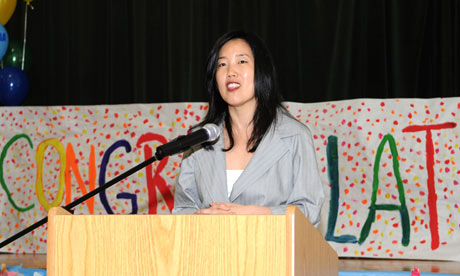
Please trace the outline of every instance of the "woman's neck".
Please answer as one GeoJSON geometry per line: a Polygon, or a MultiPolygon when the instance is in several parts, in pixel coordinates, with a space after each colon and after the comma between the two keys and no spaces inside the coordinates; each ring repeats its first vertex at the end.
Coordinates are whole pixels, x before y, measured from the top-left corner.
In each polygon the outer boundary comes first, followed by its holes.
{"type": "Polygon", "coordinates": [[[252,134],[252,129],[253,117],[255,112],[255,108],[247,107],[233,107],[229,106],[229,110],[230,118],[232,125],[232,129],[239,132],[242,131],[246,131],[250,130],[252,134]]]}

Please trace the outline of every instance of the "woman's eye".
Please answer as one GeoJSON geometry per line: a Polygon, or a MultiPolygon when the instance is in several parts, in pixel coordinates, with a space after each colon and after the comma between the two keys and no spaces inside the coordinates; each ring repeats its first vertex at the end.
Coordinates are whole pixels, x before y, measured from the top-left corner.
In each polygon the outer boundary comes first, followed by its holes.
{"type": "Polygon", "coordinates": [[[248,63],[248,61],[246,60],[240,60],[239,64],[240,63],[248,63]]]}
{"type": "Polygon", "coordinates": [[[225,66],[225,63],[220,63],[216,66],[218,67],[222,67],[225,66]]]}

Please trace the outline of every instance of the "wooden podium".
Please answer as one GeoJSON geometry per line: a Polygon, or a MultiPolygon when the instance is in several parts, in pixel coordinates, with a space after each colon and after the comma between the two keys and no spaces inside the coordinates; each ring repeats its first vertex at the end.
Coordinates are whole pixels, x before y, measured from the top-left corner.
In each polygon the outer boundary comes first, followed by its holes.
{"type": "Polygon", "coordinates": [[[52,208],[49,213],[48,226],[47,276],[81,276],[118,275],[122,276],[145,275],[296,275],[338,276],[338,256],[319,233],[296,207],[289,206],[285,215],[73,215],[61,208],[52,208]]]}

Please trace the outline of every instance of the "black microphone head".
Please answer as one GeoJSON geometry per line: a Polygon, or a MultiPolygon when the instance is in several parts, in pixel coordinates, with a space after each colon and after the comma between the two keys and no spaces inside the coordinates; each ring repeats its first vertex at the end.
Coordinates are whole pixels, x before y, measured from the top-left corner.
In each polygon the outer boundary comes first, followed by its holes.
{"type": "Polygon", "coordinates": [[[208,138],[207,142],[211,142],[215,141],[219,137],[221,133],[221,130],[216,124],[210,123],[207,124],[202,127],[206,130],[209,138],[208,138]]]}
{"type": "Polygon", "coordinates": [[[161,146],[157,147],[155,155],[158,160],[170,155],[179,153],[185,151],[190,148],[197,145],[207,142],[213,142],[219,137],[221,133],[221,129],[217,125],[213,124],[207,124],[200,129],[199,129],[185,136],[181,136],[161,146]]]}

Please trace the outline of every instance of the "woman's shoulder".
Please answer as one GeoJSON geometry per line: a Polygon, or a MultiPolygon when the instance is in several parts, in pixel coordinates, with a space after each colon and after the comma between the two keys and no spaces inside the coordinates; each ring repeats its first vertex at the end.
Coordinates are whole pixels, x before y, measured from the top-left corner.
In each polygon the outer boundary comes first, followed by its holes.
{"type": "Polygon", "coordinates": [[[311,132],[308,126],[299,121],[294,117],[285,109],[279,109],[278,113],[275,130],[279,135],[284,137],[297,135],[304,136],[311,136],[311,132]]]}

